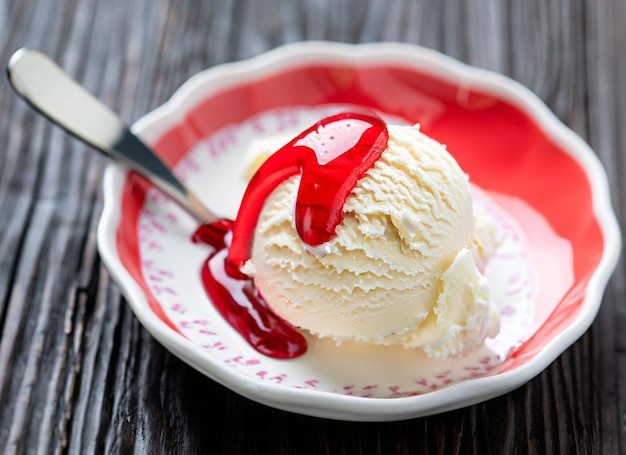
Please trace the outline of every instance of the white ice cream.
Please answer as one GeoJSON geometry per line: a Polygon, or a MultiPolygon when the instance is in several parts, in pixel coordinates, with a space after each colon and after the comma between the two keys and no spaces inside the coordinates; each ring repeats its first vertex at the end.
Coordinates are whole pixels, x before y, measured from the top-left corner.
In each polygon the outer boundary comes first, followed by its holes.
{"type": "Polygon", "coordinates": [[[344,218],[333,239],[324,245],[325,255],[312,254],[301,241],[294,227],[293,215],[299,177],[294,177],[279,185],[266,201],[256,229],[251,260],[245,269],[254,275],[255,284],[273,311],[294,325],[321,337],[423,349],[431,357],[444,357],[457,354],[483,343],[486,337],[495,335],[498,330],[498,313],[490,302],[487,283],[481,271],[495,245],[488,223],[475,223],[468,177],[442,145],[419,132],[417,127],[390,125],[388,147],[374,167],[359,182],[346,202],[344,218]]]}

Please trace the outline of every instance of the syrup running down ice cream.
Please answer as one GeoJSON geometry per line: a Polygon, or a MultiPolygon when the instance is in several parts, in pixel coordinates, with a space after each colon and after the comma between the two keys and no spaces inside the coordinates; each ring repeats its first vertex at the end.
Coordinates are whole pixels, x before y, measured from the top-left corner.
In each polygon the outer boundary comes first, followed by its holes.
{"type": "Polygon", "coordinates": [[[348,112],[329,117],[307,129],[268,158],[251,179],[235,222],[225,220],[199,229],[194,239],[211,244],[215,249],[203,269],[203,281],[208,294],[220,313],[260,352],[276,358],[294,358],[306,352],[306,342],[301,329],[320,337],[421,349],[434,358],[457,355],[478,345],[498,331],[498,314],[489,301],[487,284],[477,265],[489,256],[490,242],[484,229],[475,234],[471,195],[467,178],[444,146],[420,133],[417,127],[387,125],[376,115],[348,112]]]}

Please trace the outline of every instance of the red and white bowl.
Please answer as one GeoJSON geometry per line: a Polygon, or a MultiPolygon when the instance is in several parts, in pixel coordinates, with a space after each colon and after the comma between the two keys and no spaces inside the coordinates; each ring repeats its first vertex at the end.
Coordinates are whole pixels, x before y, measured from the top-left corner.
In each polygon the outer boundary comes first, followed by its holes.
{"type": "Polygon", "coordinates": [[[290,360],[271,359],[258,354],[222,319],[206,296],[200,280],[200,269],[210,250],[189,240],[197,225],[184,211],[136,176],[116,165],[108,167],[105,178],[105,206],[97,233],[100,255],[143,325],[167,349],[215,381],[248,398],[276,408],[314,416],[357,421],[382,421],[412,418],[459,408],[506,393],[535,377],[588,329],[599,310],[604,288],[618,260],[621,244],[619,229],[611,207],[606,174],[590,147],[556,118],[536,96],[516,82],[495,73],[467,66],[439,53],[412,45],[389,43],[359,45],[307,42],[288,45],[245,61],[218,66],[199,73],[183,85],[168,102],[137,122],[134,129],[216,213],[233,218],[246,185],[247,151],[255,139],[297,133],[329,113],[360,105],[372,108],[390,121],[421,124],[421,131],[447,145],[472,182],[483,190],[476,195],[498,203],[493,218],[509,240],[487,277],[501,311],[503,330],[482,349],[460,359],[433,360],[415,351],[392,348],[367,348],[346,343],[340,346],[309,338],[309,351],[302,357],[290,360]]]}

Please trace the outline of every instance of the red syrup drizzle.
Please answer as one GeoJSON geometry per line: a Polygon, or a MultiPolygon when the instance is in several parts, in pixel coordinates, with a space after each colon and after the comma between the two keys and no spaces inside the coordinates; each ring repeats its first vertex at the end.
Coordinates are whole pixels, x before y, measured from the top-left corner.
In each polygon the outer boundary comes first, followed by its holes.
{"type": "Polygon", "coordinates": [[[307,351],[306,339],[286,321],[273,313],[255,287],[252,279],[239,270],[250,257],[254,232],[265,200],[280,183],[295,175],[302,175],[295,206],[295,224],[298,234],[304,243],[312,247],[321,245],[331,239],[343,218],[343,207],[348,196],[358,182],[380,157],[387,145],[388,133],[385,122],[374,114],[344,112],[324,119],[307,129],[268,158],[252,178],[244,195],[236,221],[220,220],[212,224],[200,226],[193,236],[193,241],[209,244],[216,250],[208,258],[202,270],[202,279],[206,292],[219,312],[257,351],[270,357],[286,359],[300,356],[307,351]]]}

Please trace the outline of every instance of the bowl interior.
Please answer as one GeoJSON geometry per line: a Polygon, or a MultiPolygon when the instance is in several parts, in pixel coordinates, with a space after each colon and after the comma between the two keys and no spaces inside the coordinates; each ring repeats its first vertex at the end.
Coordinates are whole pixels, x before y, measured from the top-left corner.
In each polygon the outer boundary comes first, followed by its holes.
{"type": "MultiPolygon", "coordinates": [[[[560,124],[530,92],[499,76],[469,68],[427,52],[422,54],[403,50],[395,54],[384,48],[379,51],[337,52],[290,52],[275,55],[241,66],[227,66],[200,74],[187,83],[166,106],[156,111],[137,125],[137,131],[180,176],[194,185],[208,205],[228,217],[234,217],[245,183],[240,174],[247,158],[245,146],[237,147],[239,125],[246,124],[249,131],[246,141],[265,134],[263,116],[270,112],[274,122],[273,132],[292,133],[301,120],[296,121],[293,112],[310,110],[312,124],[320,112],[343,106],[361,106],[374,109],[389,119],[410,124],[419,123],[422,131],[446,145],[473,182],[512,210],[523,230],[551,232],[565,252],[555,264],[558,271],[543,269],[551,277],[539,276],[541,282],[557,281],[561,287],[549,295],[553,300],[537,318],[534,334],[518,345],[497,373],[507,373],[529,362],[564,333],[573,330],[574,334],[557,346],[543,362],[544,367],[587,329],[598,308],[600,295],[589,296],[589,286],[606,254],[607,239],[597,212],[597,164],[587,156],[589,151],[581,140],[560,124]],[[192,174],[197,164],[188,158],[204,146],[204,155],[214,169],[204,183],[192,174]],[[531,212],[537,215],[537,222],[521,217],[531,212]],[[542,230],[528,227],[542,223],[542,230]]],[[[151,311],[174,332],[180,334],[180,328],[169,319],[146,276],[141,255],[140,219],[150,194],[148,184],[130,173],[124,180],[120,194],[121,211],[115,234],[115,244],[122,266],[144,293],[151,311]]],[[[555,242],[546,236],[535,235],[533,242],[539,256],[543,241],[548,249],[555,242]]]]}

